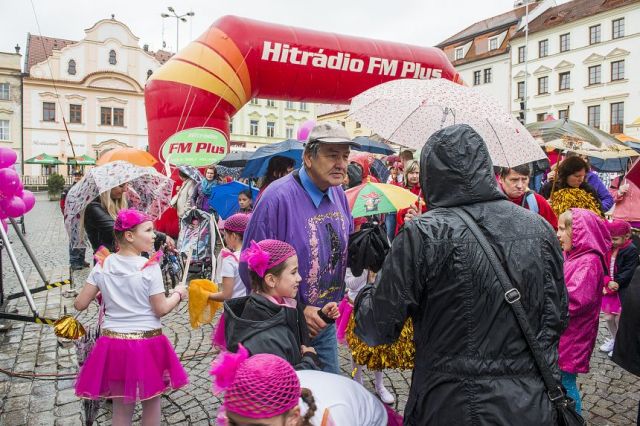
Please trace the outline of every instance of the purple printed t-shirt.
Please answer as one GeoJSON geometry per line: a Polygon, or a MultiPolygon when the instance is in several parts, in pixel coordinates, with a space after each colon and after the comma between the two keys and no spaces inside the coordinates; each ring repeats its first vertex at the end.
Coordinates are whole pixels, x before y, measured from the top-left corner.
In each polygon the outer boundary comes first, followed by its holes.
{"type": "MultiPolygon", "coordinates": [[[[295,248],[299,263],[299,272],[302,278],[299,290],[299,296],[302,303],[319,307],[333,301],[337,302],[343,297],[349,235],[353,230],[353,222],[345,193],[341,187],[332,187],[324,194],[311,182],[305,171],[302,169],[273,182],[265,191],[256,205],[244,236],[243,251],[253,240],[257,242],[266,239],[274,239],[287,242],[295,248]]],[[[240,262],[240,276],[250,291],[250,283],[246,263],[240,262]]]]}

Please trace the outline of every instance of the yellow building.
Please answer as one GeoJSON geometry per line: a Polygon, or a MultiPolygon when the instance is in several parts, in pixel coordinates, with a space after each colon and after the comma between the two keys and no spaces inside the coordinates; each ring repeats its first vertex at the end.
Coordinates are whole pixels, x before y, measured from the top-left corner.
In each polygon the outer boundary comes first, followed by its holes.
{"type": "Polygon", "coordinates": [[[317,121],[320,122],[324,121],[337,122],[343,125],[346,129],[351,137],[353,138],[361,136],[372,136],[374,133],[369,129],[363,127],[357,122],[346,118],[348,117],[349,105],[327,104],[323,105],[318,105],[316,109],[317,113],[317,121]]]}
{"type": "Polygon", "coordinates": [[[0,146],[12,148],[16,151],[18,158],[16,168],[20,173],[22,169],[22,161],[21,157],[22,145],[22,95],[21,86],[22,82],[21,69],[21,57],[18,46],[16,46],[16,53],[10,53],[0,52],[0,146]]]}

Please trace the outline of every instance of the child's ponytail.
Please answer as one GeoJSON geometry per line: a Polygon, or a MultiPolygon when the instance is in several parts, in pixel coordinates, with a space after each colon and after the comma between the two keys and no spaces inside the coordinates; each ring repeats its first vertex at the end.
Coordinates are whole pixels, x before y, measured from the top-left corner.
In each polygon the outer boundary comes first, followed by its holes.
{"type": "Polygon", "coordinates": [[[311,420],[315,414],[317,410],[317,406],[315,402],[315,399],[310,389],[306,388],[301,388],[301,398],[306,405],[307,405],[308,409],[302,420],[303,420],[302,425],[305,426],[312,426],[311,420]]]}

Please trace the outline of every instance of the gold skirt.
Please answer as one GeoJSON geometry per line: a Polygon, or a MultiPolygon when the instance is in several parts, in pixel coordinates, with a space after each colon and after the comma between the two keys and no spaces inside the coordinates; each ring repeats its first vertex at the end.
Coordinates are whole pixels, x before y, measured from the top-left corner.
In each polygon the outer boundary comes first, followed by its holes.
{"type": "Polygon", "coordinates": [[[413,340],[413,326],[411,318],[407,319],[397,341],[391,344],[386,344],[370,347],[354,334],[355,322],[353,313],[349,320],[346,332],[346,339],[350,349],[354,362],[360,365],[363,365],[372,370],[395,369],[402,369],[409,370],[414,368],[415,346],[413,340]]]}

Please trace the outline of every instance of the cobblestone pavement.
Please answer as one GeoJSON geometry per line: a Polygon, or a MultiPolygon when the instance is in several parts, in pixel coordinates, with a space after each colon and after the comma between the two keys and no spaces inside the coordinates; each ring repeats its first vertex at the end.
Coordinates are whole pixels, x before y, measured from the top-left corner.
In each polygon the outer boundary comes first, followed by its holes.
{"type": "MultiPolygon", "coordinates": [[[[64,347],[59,344],[50,327],[36,324],[13,322],[10,330],[0,335],[0,425],[80,425],[84,418],[82,402],[73,394],[73,380],[78,368],[75,347],[64,347]],[[22,377],[9,377],[5,371],[27,373],[22,377]]],[[[187,387],[164,396],[162,403],[163,424],[176,424],[213,425],[220,400],[210,392],[209,366],[215,355],[211,350],[210,338],[212,327],[206,326],[196,330],[190,328],[186,306],[182,305],[179,310],[168,315],[163,320],[165,330],[189,374],[191,382],[187,387]]],[[[604,355],[596,350],[592,358],[591,373],[579,377],[585,413],[591,425],[630,425],[635,421],[640,391],[640,380],[619,368],[604,355]]],[[[51,282],[69,277],[67,239],[57,203],[46,201],[46,193],[38,196],[36,207],[26,218],[27,238],[51,282]]],[[[59,317],[66,307],[72,312],[73,298],[64,296],[68,290],[67,286],[34,295],[40,315],[53,318],[59,317]]],[[[397,397],[395,408],[402,412],[406,403],[411,377],[409,372],[386,371],[385,383],[397,397]]],[[[18,239],[11,229],[10,237],[31,288],[42,284],[18,239]]],[[[5,293],[10,294],[20,289],[5,252],[3,258],[5,293]]],[[[110,407],[106,402],[97,412],[97,424],[110,424],[110,407]]],[[[96,322],[96,308],[92,307],[78,318],[88,328],[96,322]]],[[[7,309],[29,314],[25,299],[12,300],[7,309]]],[[[349,354],[341,348],[340,356],[345,375],[350,369],[349,354]]],[[[79,287],[89,271],[85,270],[73,276],[79,287]]],[[[367,372],[366,387],[373,390],[373,376],[367,372]]],[[[604,340],[602,327],[598,345],[604,340]]],[[[135,417],[139,421],[139,410],[135,417]]]]}

